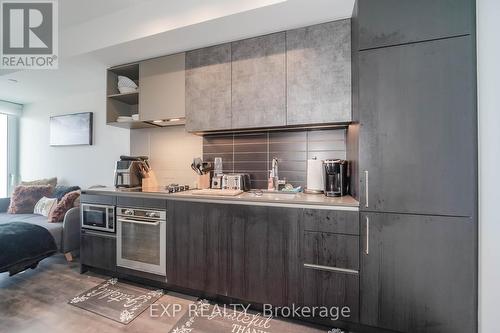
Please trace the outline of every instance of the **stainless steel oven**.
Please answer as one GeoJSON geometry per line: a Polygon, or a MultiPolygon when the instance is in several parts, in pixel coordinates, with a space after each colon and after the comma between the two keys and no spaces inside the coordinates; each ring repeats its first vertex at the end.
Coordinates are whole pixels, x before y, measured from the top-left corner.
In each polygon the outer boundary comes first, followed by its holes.
{"type": "Polygon", "coordinates": [[[82,228],[110,232],[115,233],[115,207],[106,205],[91,204],[81,203],[81,224],[82,228]]]}
{"type": "Polygon", "coordinates": [[[117,209],[117,266],[151,273],[163,276],[166,276],[166,210],[153,210],[119,207],[117,209]]]}

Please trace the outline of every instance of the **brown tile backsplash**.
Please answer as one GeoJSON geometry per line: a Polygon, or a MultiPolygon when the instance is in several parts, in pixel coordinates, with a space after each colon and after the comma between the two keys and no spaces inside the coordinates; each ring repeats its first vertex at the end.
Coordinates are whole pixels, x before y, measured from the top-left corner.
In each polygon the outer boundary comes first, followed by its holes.
{"type": "Polygon", "coordinates": [[[250,174],[252,188],[266,188],[268,174],[271,167],[272,158],[278,158],[279,164],[279,176],[295,186],[306,186],[307,159],[315,157],[319,159],[346,159],[346,129],[323,129],[315,130],[279,131],[252,133],[218,134],[203,136],[203,160],[213,161],[215,157],[222,157],[224,172],[246,173],[250,174]]]}

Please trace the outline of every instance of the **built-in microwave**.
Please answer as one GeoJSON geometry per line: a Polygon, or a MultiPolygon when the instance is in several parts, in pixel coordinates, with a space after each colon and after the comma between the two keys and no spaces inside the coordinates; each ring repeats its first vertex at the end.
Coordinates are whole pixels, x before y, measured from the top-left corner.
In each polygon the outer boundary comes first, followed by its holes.
{"type": "Polygon", "coordinates": [[[102,205],[92,204],[87,204],[83,203],[81,206],[81,224],[82,228],[102,231],[115,233],[115,207],[113,206],[102,205]]]}

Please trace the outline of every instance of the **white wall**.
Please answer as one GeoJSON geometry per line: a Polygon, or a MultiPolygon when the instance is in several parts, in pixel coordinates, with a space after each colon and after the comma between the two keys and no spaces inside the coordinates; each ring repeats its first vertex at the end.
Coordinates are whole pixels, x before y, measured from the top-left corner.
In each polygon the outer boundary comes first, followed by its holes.
{"type": "Polygon", "coordinates": [[[47,100],[25,105],[20,126],[20,175],[22,180],[29,180],[57,176],[60,183],[75,185],[85,188],[96,184],[113,185],[114,163],[122,154],[129,154],[130,146],[130,139],[128,130],[107,126],[105,117],[106,113],[104,77],[104,68],[101,69],[102,80],[98,80],[92,91],[66,96],[54,96],[47,100]],[[76,112],[94,112],[94,145],[87,146],[49,147],[49,116],[61,114],[75,113],[76,112]]]}
{"type": "Polygon", "coordinates": [[[498,32],[500,31],[500,2],[496,0],[477,0],[478,83],[479,151],[479,320],[480,332],[485,333],[500,332],[500,321],[498,317],[498,304],[500,297],[500,218],[498,204],[499,197],[500,153],[500,102],[499,98],[500,88],[500,40],[498,32]]]}
{"type": "Polygon", "coordinates": [[[131,155],[145,155],[150,157],[150,162],[153,170],[157,185],[165,185],[175,183],[192,186],[197,182],[197,175],[190,167],[193,157],[202,157],[202,137],[191,134],[185,131],[185,126],[172,126],[164,128],[132,130],[130,146],[131,155]]]}

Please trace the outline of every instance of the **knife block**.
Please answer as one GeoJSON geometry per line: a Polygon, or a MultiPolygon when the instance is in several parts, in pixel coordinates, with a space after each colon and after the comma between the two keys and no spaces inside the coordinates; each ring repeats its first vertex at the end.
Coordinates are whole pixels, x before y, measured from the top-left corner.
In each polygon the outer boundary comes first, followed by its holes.
{"type": "Polygon", "coordinates": [[[200,175],[198,177],[198,188],[201,189],[209,189],[211,186],[211,174],[210,172],[202,175],[200,175]]]}

